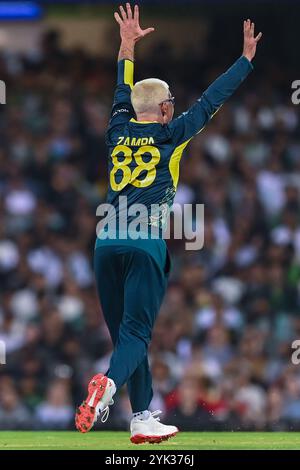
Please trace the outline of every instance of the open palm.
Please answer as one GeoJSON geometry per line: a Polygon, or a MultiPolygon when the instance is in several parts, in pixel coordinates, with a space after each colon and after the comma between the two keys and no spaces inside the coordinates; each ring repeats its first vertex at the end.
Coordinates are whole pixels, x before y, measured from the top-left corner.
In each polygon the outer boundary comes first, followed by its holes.
{"type": "Polygon", "coordinates": [[[154,31],[154,27],[147,28],[143,30],[140,26],[139,21],[139,9],[136,4],[132,13],[131,7],[129,3],[126,3],[126,10],[120,5],[120,14],[117,12],[114,13],[114,17],[120,26],[120,31],[121,39],[127,41],[131,41],[136,42],[150,33],[154,31]]]}
{"type": "Polygon", "coordinates": [[[247,21],[244,21],[244,42],[243,55],[249,59],[251,61],[255,55],[258,41],[260,40],[262,36],[262,35],[261,31],[255,38],[254,33],[255,24],[248,19],[247,21]]]}

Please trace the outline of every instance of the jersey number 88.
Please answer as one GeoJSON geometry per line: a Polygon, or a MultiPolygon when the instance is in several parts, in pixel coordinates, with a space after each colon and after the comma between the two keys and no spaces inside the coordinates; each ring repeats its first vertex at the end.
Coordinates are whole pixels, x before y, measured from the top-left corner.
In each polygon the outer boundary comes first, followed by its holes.
{"type": "Polygon", "coordinates": [[[160,153],[157,147],[151,146],[141,146],[135,153],[130,147],[123,145],[117,145],[114,149],[111,155],[113,167],[110,173],[110,182],[111,188],[115,191],[119,191],[129,184],[141,188],[146,187],[152,184],[156,177],[156,166],[160,160],[160,153]],[[122,170],[122,178],[117,184],[116,180],[116,174],[118,170],[122,170]],[[150,154],[151,158],[149,161],[145,162],[142,157],[146,154],[150,154]],[[130,165],[133,159],[134,159],[137,166],[131,171],[130,165]],[[143,179],[137,179],[143,171],[147,171],[143,179]],[[117,157],[121,157],[124,158],[120,161],[117,157]]]}

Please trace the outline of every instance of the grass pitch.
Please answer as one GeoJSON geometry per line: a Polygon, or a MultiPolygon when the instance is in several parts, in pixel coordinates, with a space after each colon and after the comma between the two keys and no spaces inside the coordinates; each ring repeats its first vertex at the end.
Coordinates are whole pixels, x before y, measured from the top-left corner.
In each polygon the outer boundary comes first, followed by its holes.
{"type": "Polygon", "coordinates": [[[0,434],[0,450],[120,450],[170,450],[254,450],[258,449],[263,450],[292,450],[300,448],[300,433],[293,432],[289,433],[237,432],[189,432],[183,432],[178,434],[175,438],[161,444],[149,444],[133,445],[129,440],[129,433],[125,432],[119,432],[93,431],[83,435],[77,432],[62,432],[45,431],[41,432],[13,431],[2,431],[0,434]]]}

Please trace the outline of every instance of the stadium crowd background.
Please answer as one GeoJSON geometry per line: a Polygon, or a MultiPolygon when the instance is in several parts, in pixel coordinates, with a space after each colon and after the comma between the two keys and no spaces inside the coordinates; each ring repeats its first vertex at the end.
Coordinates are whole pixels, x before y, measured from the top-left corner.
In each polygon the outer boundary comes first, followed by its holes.
{"type": "MultiPolygon", "coordinates": [[[[184,241],[169,241],[173,264],[169,288],[157,322],[150,350],[155,392],[151,408],[163,410],[164,420],[187,430],[262,430],[300,429],[300,368],[291,363],[291,342],[300,337],[300,235],[299,212],[300,170],[299,108],[291,103],[291,82],[299,77],[269,50],[267,60],[258,49],[257,69],[200,135],[190,145],[183,158],[176,203],[205,203],[205,247],[199,252],[185,252],[184,241]]],[[[61,46],[59,35],[53,31],[41,37],[39,56],[1,53],[0,74],[9,91],[9,104],[0,108],[0,287],[1,291],[0,338],[7,344],[7,364],[0,366],[0,429],[73,429],[74,408],[82,399],[88,379],[96,372],[106,371],[111,351],[111,344],[95,291],[92,266],[97,206],[104,201],[107,184],[105,134],[115,81],[115,61],[89,55],[84,49],[66,50],[61,46]]],[[[218,54],[222,33],[218,43],[211,41],[199,57],[196,48],[174,58],[171,43],[157,43],[147,57],[138,56],[136,68],[138,77],[156,76],[167,80],[176,99],[176,114],[186,109],[215,77],[235,60],[238,41],[223,45],[226,55],[218,54]]],[[[126,430],[131,416],[127,395],[124,390],[119,393],[106,428],[126,430]]]]}

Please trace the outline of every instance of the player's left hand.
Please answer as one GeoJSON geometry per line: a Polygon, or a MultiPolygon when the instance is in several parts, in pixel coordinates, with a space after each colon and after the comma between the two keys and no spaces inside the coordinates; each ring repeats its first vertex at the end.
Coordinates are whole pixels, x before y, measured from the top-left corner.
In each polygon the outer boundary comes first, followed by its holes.
{"type": "Polygon", "coordinates": [[[135,43],[142,38],[154,31],[154,27],[147,28],[143,30],[140,26],[139,21],[139,6],[135,5],[133,12],[129,3],[126,3],[126,12],[122,5],[120,8],[120,14],[117,12],[114,13],[114,17],[120,26],[120,33],[122,41],[127,41],[135,43]]]}
{"type": "Polygon", "coordinates": [[[250,61],[254,58],[258,41],[260,40],[262,36],[262,35],[261,31],[255,38],[254,34],[254,30],[255,24],[248,19],[247,21],[244,21],[244,42],[243,55],[250,61]]]}

